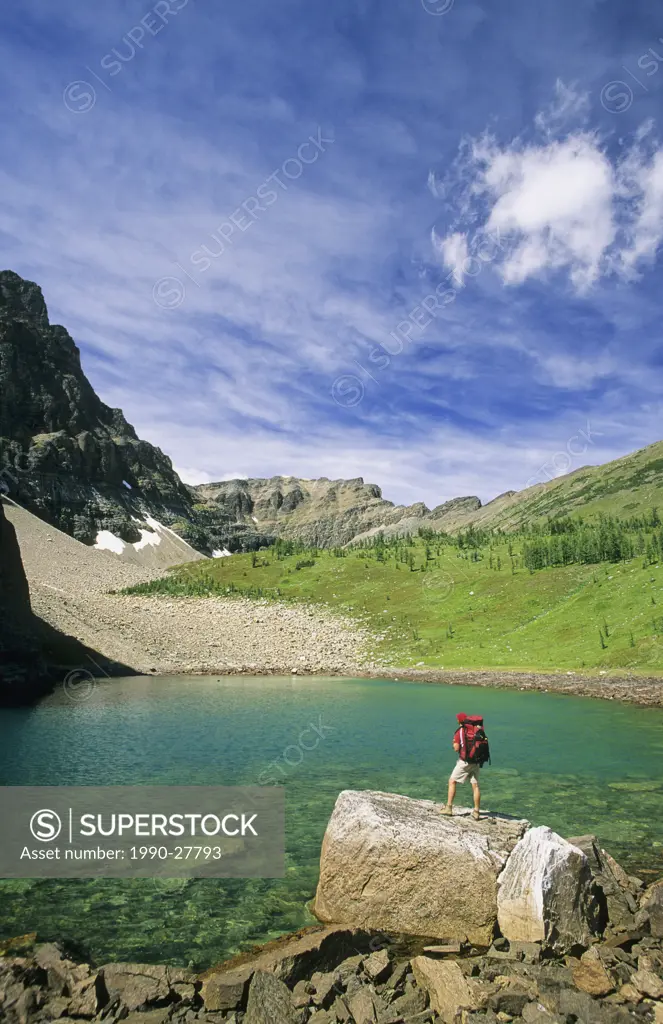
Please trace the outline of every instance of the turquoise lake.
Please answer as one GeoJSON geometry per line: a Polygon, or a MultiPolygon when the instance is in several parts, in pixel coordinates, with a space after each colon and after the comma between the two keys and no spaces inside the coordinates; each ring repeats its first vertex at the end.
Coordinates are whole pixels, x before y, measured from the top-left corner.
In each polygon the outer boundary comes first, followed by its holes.
{"type": "MultiPolygon", "coordinates": [[[[88,700],[73,701],[62,691],[32,709],[0,710],[0,785],[284,784],[287,803],[287,871],[285,879],[215,880],[0,880],[0,939],[36,930],[43,940],[60,939],[97,962],[120,960],[170,963],[203,968],[239,950],[313,922],[305,906],[314,893],[321,840],[338,792],[345,788],[378,789],[442,800],[454,758],[450,745],[457,711],[484,714],[494,762],[482,772],[483,807],[545,823],[566,837],[593,831],[623,866],[647,880],[663,876],[663,711],[552,694],[366,680],[271,678],[189,678],[112,680],[98,685],[88,700]]],[[[471,803],[469,786],[459,787],[458,803],[471,803]]]]}

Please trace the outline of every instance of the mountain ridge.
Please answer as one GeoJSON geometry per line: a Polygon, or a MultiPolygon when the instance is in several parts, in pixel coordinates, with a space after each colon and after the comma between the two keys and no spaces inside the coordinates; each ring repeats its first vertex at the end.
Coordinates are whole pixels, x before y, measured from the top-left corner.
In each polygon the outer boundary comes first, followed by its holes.
{"type": "Polygon", "coordinates": [[[385,498],[381,487],[360,477],[332,480],[326,477],[306,479],[288,475],[219,481],[193,486],[185,484],[174,470],[171,459],[158,448],[140,439],[121,411],[103,404],[83,371],[79,349],[64,327],[50,324],[46,302],[39,286],[11,271],[1,271],[0,286],[0,487],[30,511],[87,544],[95,544],[100,534],[120,551],[122,545],[147,546],[155,529],[150,520],[173,530],[203,555],[256,550],[280,538],[320,547],[338,547],[374,536],[416,532],[422,528],[455,532],[472,527],[509,532],[546,517],[578,513],[634,515],[663,501],[663,444],[662,440],[605,465],[582,467],[564,476],[519,491],[507,490],[483,505],[477,496],[454,497],[430,509],[422,501],[400,506],[385,498]]]}

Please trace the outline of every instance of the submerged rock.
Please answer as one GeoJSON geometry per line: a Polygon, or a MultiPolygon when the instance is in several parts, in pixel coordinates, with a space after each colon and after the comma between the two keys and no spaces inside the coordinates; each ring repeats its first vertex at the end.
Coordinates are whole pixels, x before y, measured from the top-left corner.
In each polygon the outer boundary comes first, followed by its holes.
{"type": "Polygon", "coordinates": [[[515,847],[499,880],[498,907],[498,921],[501,932],[508,940],[540,941],[548,948],[557,952],[569,951],[573,946],[588,946],[596,924],[597,907],[592,892],[593,882],[588,860],[584,853],[545,826],[529,830],[515,847]]]}
{"type": "Polygon", "coordinates": [[[320,878],[313,911],[322,922],[366,927],[434,938],[467,939],[477,945],[490,945],[497,917],[497,880],[509,854],[526,830],[528,822],[499,817],[474,822],[468,814],[443,818],[440,804],[388,793],[344,791],[339,795],[324,837],[321,856],[320,878]]]}

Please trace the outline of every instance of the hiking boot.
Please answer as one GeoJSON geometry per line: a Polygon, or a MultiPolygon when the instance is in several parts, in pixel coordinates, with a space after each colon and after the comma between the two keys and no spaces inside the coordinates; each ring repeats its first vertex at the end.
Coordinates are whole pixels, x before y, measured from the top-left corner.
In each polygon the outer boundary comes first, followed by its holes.
{"type": "Polygon", "coordinates": [[[480,819],[480,813],[478,810],[474,809],[472,812],[472,816],[475,821],[479,821],[480,819]]]}
{"type": "Polygon", "coordinates": [[[452,805],[446,804],[441,810],[440,814],[447,816],[453,816],[453,809],[452,805]]]}

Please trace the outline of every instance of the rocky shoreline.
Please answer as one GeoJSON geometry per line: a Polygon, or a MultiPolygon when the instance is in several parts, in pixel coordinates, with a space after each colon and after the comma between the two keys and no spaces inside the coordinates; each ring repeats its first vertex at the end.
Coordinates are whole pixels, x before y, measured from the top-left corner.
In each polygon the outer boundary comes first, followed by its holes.
{"type": "Polygon", "coordinates": [[[663,707],[663,677],[639,676],[606,671],[605,674],[583,674],[575,672],[553,673],[492,669],[474,670],[438,670],[430,668],[412,668],[396,669],[391,668],[367,671],[363,669],[358,671],[358,677],[381,678],[426,683],[551,692],[611,700],[651,707],[663,707]]]}
{"type": "Polygon", "coordinates": [[[175,667],[168,673],[174,675],[253,675],[287,676],[293,674],[312,679],[322,676],[396,681],[530,691],[546,693],[550,692],[608,700],[648,707],[663,707],[663,678],[614,675],[596,676],[573,673],[560,674],[494,670],[490,669],[476,670],[445,670],[384,667],[367,669],[363,664],[355,665],[349,664],[343,672],[323,668],[313,672],[304,667],[285,664],[278,666],[257,663],[235,665],[228,663],[216,667],[209,665],[203,668],[175,667]]]}
{"type": "Polygon", "coordinates": [[[77,1024],[88,1022],[142,1024],[484,1024],[663,1024],[663,879],[650,886],[627,874],[591,835],[566,840],[547,829],[501,815],[442,817],[439,805],[392,794],[347,791],[340,795],[325,836],[315,910],[320,918],[335,921],[286,936],[197,974],[175,966],[127,963],[77,963],[56,943],[38,943],[34,934],[0,943],[0,1020],[5,1024],[77,1024]],[[430,925],[428,937],[421,936],[421,924],[430,925]]]}
{"type": "Polygon", "coordinates": [[[119,963],[95,966],[73,962],[54,943],[36,944],[32,935],[0,945],[0,1019],[7,1024],[82,1024],[86,1022],[141,1024],[340,1024],[522,1024],[662,1024],[663,1015],[663,883],[659,883],[656,917],[640,914],[641,928],[627,932],[607,932],[601,941],[567,955],[547,955],[540,942],[513,942],[497,937],[489,948],[477,948],[465,943],[433,941],[366,930],[312,928],[283,939],[198,975],[176,967],[119,963]]]}

